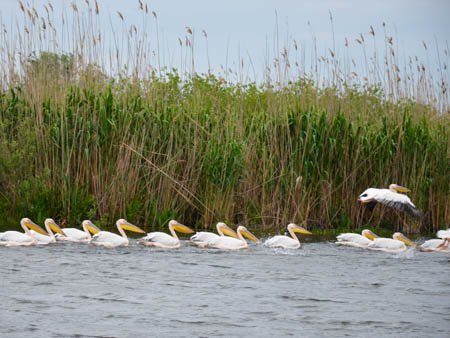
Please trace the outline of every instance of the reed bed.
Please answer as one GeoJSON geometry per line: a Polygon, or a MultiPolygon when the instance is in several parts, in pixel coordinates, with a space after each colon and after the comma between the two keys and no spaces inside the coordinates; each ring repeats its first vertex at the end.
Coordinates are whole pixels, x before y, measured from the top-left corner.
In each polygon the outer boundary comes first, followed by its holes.
{"type": "MultiPolygon", "coordinates": [[[[200,74],[195,71],[195,30],[187,26],[185,39],[180,39],[181,66],[169,70],[162,65],[158,39],[150,40],[147,30],[158,33],[157,14],[143,2],[138,2],[146,27],[128,25],[121,12],[116,14],[123,28],[105,33],[100,27],[101,8],[97,2],[74,3],[60,17],[49,3],[39,10],[20,2],[23,19],[17,29],[4,28],[0,38],[1,79],[0,106],[0,204],[1,226],[9,228],[24,216],[40,221],[50,215],[64,224],[76,224],[87,218],[107,227],[117,218],[124,217],[148,230],[161,227],[171,218],[202,228],[208,228],[217,221],[245,224],[262,231],[284,228],[288,222],[306,223],[311,230],[358,229],[364,226],[380,227],[411,232],[434,231],[450,222],[449,139],[448,48],[442,53],[439,73],[428,72],[428,64],[412,57],[400,68],[396,49],[391,37],[384,31],[384,50],[366,58],[360,74],[356,73],[348,54],[338,55],[333,46],[328,56],[316,56],[310,63],[301,58],[301,46],[292,40],[267,61],[264,81],[257,82],[244,76],[244,61],[240,60],[238,69],[200,74]],[[371,214],[355,201],[366,187],[387,187],[392,181],[410,187],[412,200],[426,213],[422,221],[414,221],[380,206],[371,214]],[[113,44],[105,44],[106,37],[115,36],[113,44]]],[[[366,48],[377,35],[371,25],[368,34],[357,37],[356,48],[366,48]]]]}

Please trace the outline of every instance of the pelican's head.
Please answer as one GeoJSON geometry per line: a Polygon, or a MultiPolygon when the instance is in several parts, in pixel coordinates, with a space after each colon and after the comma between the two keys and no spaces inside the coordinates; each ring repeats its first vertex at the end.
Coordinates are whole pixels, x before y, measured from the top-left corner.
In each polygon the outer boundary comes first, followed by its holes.
{"type": "Polygon", "coordinates": [[[57,233],[63,236],[67,236],[66,235],[56,222],[51,218],[46,218],[44,222],[45,226],[49,228],[56,233],[57,233]]]}
{"type": "Polygon", "coordinates": [[[243,235],[243,236],[256,243],[259,243],[260,241],[257,237],[250,232],[245,226],[240,226],[237,228],[237,232],[243,235]]]}
{"type": "Polygon", "coordinates": [[[404,235],[402,233],[398,232],[397,232],[393,234],[392,238],[396,240],[402,241],[404,243],[408,246],[410,246],[414,247],[417,245],[414,243],[404,235]]]}
{"type": "Polygon", "coordinates": [[[194,231],[190,228],[182,224],[175,220],[171,220],[169,223],[169,228],[171,228],[176,231],[179,232],[183,233],[188,234],[194,233],[194,231]]]}
{"type": "Polygon", "coordinates": [[[82,223],[82,225],[83,229],[87,229],[91,234],[95,234],[101,231],[98,227],[93,224],[90,220],[84,220],[82,223]]]}
{"type": "Polygon", "coordinates": [[[126,230],[138,233],[145,233],[145,231],[138,227],[133,224],[129,223],[127,220],[123,219],[119,219],[118,221],[117,219],[116,225],[119,229],[119,227],[123,229],[124,230],[126,230]]]}
{"type": "Polygon", "coordinates": [[[22,226],[23,227],[27,227],[25,228],[31,229],[43,235],[47,235],[48,237],[48,233],[41,227],[32,221],[28,218],[23,218],[20,223],[22,226]]]}
{"type": "Polygon", "coordinates": [[[298,225],[293,223],[289,223],[291,224],[288,224],[287,228],[292,231],[296,233],[304,234],[308,235],[312,235],[313,234],[301,226],[298,225]]]}
{"type": "Polygon", "coordinates": [[[358,201],[364,203],[368,203],[374,201],[378,193],[378,189],[374,188],[368,188],[359,196],[358,201]]]}
{"type": "Polygon", "coordinates": [[[232,238],[237,238],[237,233],[223,222],[219,222],[216,224],[216,228],[218,233],[222,233],[227,236],[234,237],[232,238]]]}
{"type": "Polygon", "coordinates": [[[371,240],[375,240],[373,239],[380,237],[371,231],[372,230],[365,229],[362,231],[362,235],[367,238],[371,240]]]}

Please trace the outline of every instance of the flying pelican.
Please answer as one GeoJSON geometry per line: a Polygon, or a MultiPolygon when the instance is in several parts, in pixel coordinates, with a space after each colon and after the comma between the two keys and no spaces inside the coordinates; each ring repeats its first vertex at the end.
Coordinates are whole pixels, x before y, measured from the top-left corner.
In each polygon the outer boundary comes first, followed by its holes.
{"type": "Polygon", "coordinates": [[[388,189],[368,188],[359,196],[358,201],[367,204],[372,211],[377,202],[406,213],[415,218],[421,218],[423,215],[421,211],[417,209],[415,205],[411,201],[409,197],[404,194],[402,194],[411,191],[407,188],[403,187],[396,184],[391,184],[388,189]]]}
{"type": "Polygon", "coordinates": [[[89,243],[97,246],[101,246],[109,248],[112,248],[120,246],[128,246],[129,242],[128,238],[124,230],[126,230],[138,233],[146,233],[142,229],[130,223],[124,219],[120,219],[116,221],[116,225],[118,230],[121,235],[118,235],[114,233],[106,231],[100,231],[94,235],[89,243]]]}
{"type": "Polygon", "coordinates": [[[297,233],[310,235],[313,234],[304,228],[293,223],[287,225],[287,229],[291,237],[283,235],[278,235],[268,239],[265,241],[264,246],[275,248],[297,249],[301,247],[301,244],[296,234],[297,233]]]}
{"type": "Polygon", "coordinates": [[[208,243],[209,242],[213,241],[222,236],[226,235],[232,237],[237,238],[237,233],[229,227],[224,223],[220,222],[216,224],[216,228],[219,235],[216,234],[211,232],[198,232],[190,238],[191,243],[196,246],[201,247],[205,247],[208,243]]]}
{"type": "Polygon", "coordinates": [[[16,231],[7,231],[3,233],[0,238],[0,245],[5,246],[23,246],[36,245],[37,241],[30,233],[30,228],[43,235],[48,233],[38,225],[33,222],[28,218],[23,218],[20,222],[21,226],[25,233],[23,233],[16,231]]]}
{"type": "Polygon", "coordinates": [[[378,236],[371,231],[367,229],[363,229],[361,236],[360,234],[352,233],[343,233],[337,236],[337,242],[334,244],[339,245],[350,246],[354,247],[365,248],[376,238],[378,238],[378,236]]]}
{"type": "Polygon", "coordinates": [[[441,230],[437,232],[437,237],[439,237],[439,239],[431,239],[426,241],[418,247],[420,251],[423,251],[427,252],[431,251],[446,252],[450,252],[450,228],[446,230],[441,230]]]}
{"type": "Polygon", "coordinates": [[[62,236],[58,234],[55,235],[57,241],[64,241],[80,243],[88,243],[91,239],[91,233],[95,234],[101,231],[98,227],[93,224],[90,220],[83,220],[82,225],[83,231],[76,228],[64,228],[63,231],[66,236],[62,236]]]}
{"type": "Polygon", "coordinates": [[[56,239],[54,234],[53,231],[60,235],[61,236],[65,236],[65,234],[52,218],[47,218],[44,222],[46,231],[48,235],[44,235],[34,230],[30,230],[30,234],[37,240],[37,244],[40,245],[45,245],[56,242],[56,239]]]}
{"type": "Polygon", "coordinates": [[[169,249],[174,249],[180,247],[180,241],[176,233],[176,231],[183,233],[190,234],[194,232],[193,230],[186,226],[180,223],[175,220],[171,220],[168,225],[169,230],[172,235],[162,232],[153,232],[149,233],[138,241],[139,244],[150,247],[155,247],[169,249]]]}
{"type": "Polygon", "coordinates": [[[207,247],[211,248],[231,250],[243,249],[248,247],[248,244],[243,235],[254,242],[258,243],[259,242],[258,238],[251,233],[247,228],[243,226],[239,226],[236,231],[238,238],[234,238],[226,236],[219,237],[212,241],[207,244],[207,247]]]}
{"type": "Polygon", "coordinates": [[[407,250],[408,246],[415,247],[417,245],[401,233],[397,232],[393,234],[392,238],[383,238],[379,237],[374,239],[372,243],[367,246],[368,249],[382,251],[395,253],[400,252],[407,250]]]}

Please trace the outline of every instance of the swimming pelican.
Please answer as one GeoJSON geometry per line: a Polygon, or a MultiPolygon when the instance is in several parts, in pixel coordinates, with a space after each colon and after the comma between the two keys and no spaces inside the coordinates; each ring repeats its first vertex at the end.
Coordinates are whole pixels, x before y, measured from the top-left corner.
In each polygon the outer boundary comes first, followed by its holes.
{"type": "Polygon", "coordinates": [[[176,231],[183,233],[190,234],[194,232],[193,230],[186,226],[180,223],[175,220],[170,220],[168,227],[171,235],[163,232],[153,232],[149,233],[138,241],[139,244],[150,247],[155,247],[169,249],[180,248],[180,241],[176,233],[176,231]]]}
{"type": "Polygon", "coordinates": [[[190,238],[191,243],[196,246],[201,247],[205,247],[208,243],[209,242],[213,241],[222,236],[226,235],[232,237],[237,238],[237,233],[229,227],[224,223],[220,222],[216,224],[216,228],[219,235],[216,234],[211,232],[198,232],[190,238]]]}
{"type": "Polygon", "coordinates": [[[52,218],[47,218],[44,222],[46,231],[48,235],[44,235],[36,231],[32,230],[30,230],[30,234],[37,240],[37,244],[40,245],[45,245],[56,242],[55,236],[53,232],[53,231],[62,236],[65,236],[64,232],[61,229],[52,218]]]}
{"type": "Polygon", "coordinates": [[[83,231],[76,228],[64,228],[63,231],[65,233],[65,237],[58,234],[55,236],[57,241],[64,241],[80,243],[88,243],[91,239],[91,233],[95,234],[101,231],[98,227],[93,224],[90,220],[83,220],[82,225],[83,231]]]}
{"type": "Polygon", "coordinates": [[[334,243],[337,245],[341,245],[354,247],[365,248],[376,238],[378,238],[378,236],[371,231],[367,229],[363,229],[361,236],[360,234],[352,233],[343,233],[337,236],[337,242],[334,243]]]}
{"type": "Polygon", "coordinates": [[[47,234],[45,230],[38,225],[33,222],[28,218],[23,218],[20,222],[21,226],[25,233],[23,233],[16,231],[8,231],[4,232],[0,238],[0,245],[5,246],[23,246],[36,245],[37,241],[30,233],[30,228],[42,234],[47,234]]]}
{"type": "Polygon", "coordinates": [[[411,201],[409,197],[404,194],[402,194],[411,191],[407,188],[403,187],[396,184],[390,184],[389,189],[385,189],[371,188],[367,189],[359,196],[358,201],[367,204],[371,211],[375,206],[377,202],[393,208],[406,213],[415,218],[421,218],[423,215],[421,211],[417,209],[415,205],[411,201]]]}
{"type": "Polygon", "coordinates": [[[301,244],[296,234],[294,233],[306,234],[310,235],[313,234],[304,228],[293,223],[288,224],[287,229],[291,237],[283,235],[278,235],[268,239],[265,241],[264,246],[275,248],[277,247],[289,249],[297,249],[301,247],[301,244]]]}
{"type": "Polygon", "coordinates": [[[243,236],[257,243],[259,242],[258,238],[250,232],[247,228],[243,226],[239,226],[236,231],[238,238],[234,238],[226,236],[219,237],[212,241],[207,244],[207,247],[211,248],[231,250],[235,250],[239,249],[248,248],[248,244],[246,240],[245,240],[243,236]]]}
{"type": "Polygon", "coordinates": [[[446,230],[441,230],[437,232],[437,237],[440,237],[437,239],[431,239],[426,241],[418,247],[420,251],[424,251],[427,252],[431,251],[446,252],[450,252],[450,228],[446,230]]]}
{"type": "Polygon", "coordinates": [[[124,230],[126,230],[138,233],[146,233],[142,229],[130,223],[124,219],[120,219],[116,221],[116,225],[118,230],[121,235],[118,235],[114,233],[106,231],[100,231],[94,235],[89,243],[97,246],[101,246],[109,248],[112,248],[120,246],[128,246],[129,242],[128,238],[124,230]]]}
{"type": "Polygon", "coordinates": [[[407,250],[408,246],[412,247],[416,247],[416,244],[409,239],[401,233],[397,232],[393,234],[392,238],[383,238],[379,237],[374,239],[372,243],[367,246],[368,249],[382,251],[395,253],[400,252],[407,250]]]}

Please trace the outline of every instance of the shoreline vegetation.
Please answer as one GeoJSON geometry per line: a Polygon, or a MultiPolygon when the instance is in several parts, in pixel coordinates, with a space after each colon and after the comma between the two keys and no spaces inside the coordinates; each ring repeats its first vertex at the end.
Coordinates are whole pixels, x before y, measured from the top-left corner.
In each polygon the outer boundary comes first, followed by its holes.
{"type": "MultiPolygon", "coordinates": [[[[93,1],[83,10],[73,4],[60,34],[52,23],[53,7],[46,5],[43,13],[20,2],[23,18],[18,29],[1,33],[0,137],[0,231],[17,227],[22,216],[41,222],[48,217],[54,218],[63,226],[80,226],[82,219],[90,219],[104,229],[112,229],[115,219],[126,218],[146,230],[164,229],[169,219],[176,219],[199,230],[214,227],[216,222],[241,223],[256,231],[283,230],[289,222],[305,224],[310,231],[323,234],[367,228],[411,232],[434,232],[449,225],[450,215],[449,139],[448,48],[443,52],[441,78],[435,79],[420,60],[413,60],[400,70],[392,39],[384,31],[385,51],[376,56],[384,62],[366,60],[367,74],[353,74],[347,60],[339,61],[334,50],[315,61],[324,71],[319,74],[306,72],[289,57],[288,49],[282,48],[264,82],[232,81],[233,73],[197,73],[194,69],[193,31],[189,28],[182,46],[191,70],[150,67],[149,54],[145,49],[146,35],[123,24],[128,52],[125,61],[118,48],[107,52],[98,27],[99,5],[93,1]],[[356,202],[358,195],[368,187],[387,187],[392,182],[411,188],[410,198],[426,215],[420,223],[379,205],[372,213],[356,202]],[[59,48],[68,32],[72,32],[69,51],[59,48]]],[[[142,2],[138,2],[144,17],[157,21],[157,15],[142,2]]],[[[369,33],[358,38],[357,45],[369,44],[368,38],[376,35],[371,25],[369,33]]]]}

